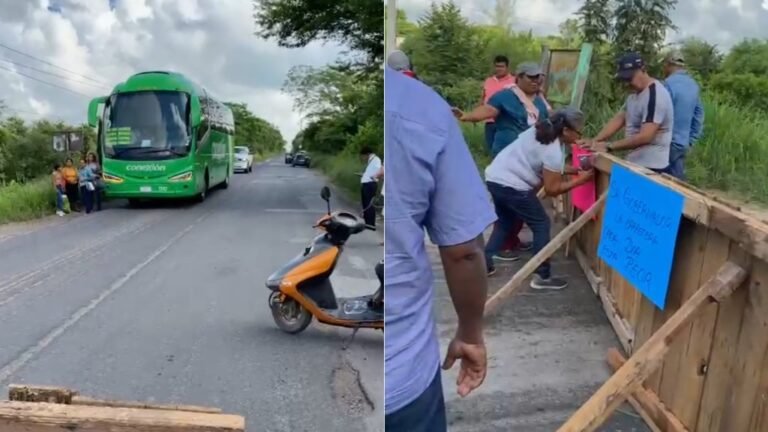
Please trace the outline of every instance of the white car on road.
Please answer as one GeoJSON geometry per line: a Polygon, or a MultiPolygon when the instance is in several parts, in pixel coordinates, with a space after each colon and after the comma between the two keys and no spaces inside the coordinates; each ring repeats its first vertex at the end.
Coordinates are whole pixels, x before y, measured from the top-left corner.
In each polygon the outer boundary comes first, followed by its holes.
{"type": "Polygon", "coordinates": [[[253,154],[251,154],[249,148],[244,146],[234,146],[235,154],[234,172],[244,172],[248,173],[252,172],[253,164],[253,154]]]}

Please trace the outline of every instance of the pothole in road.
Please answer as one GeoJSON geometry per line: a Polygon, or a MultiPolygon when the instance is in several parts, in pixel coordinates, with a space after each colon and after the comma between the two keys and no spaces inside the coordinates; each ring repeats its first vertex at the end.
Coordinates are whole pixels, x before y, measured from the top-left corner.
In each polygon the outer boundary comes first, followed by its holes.
{"type": "Polygon", "coordinates": [[[357,417],[363,417],[373,412],[374,408],[373,403],[363,388],[360,378],[360,372],[356,369],[345,359],[341,359],[341,364],[332,371],[331,385],[333,398],[340,410],[348,416],[357,417]]]}

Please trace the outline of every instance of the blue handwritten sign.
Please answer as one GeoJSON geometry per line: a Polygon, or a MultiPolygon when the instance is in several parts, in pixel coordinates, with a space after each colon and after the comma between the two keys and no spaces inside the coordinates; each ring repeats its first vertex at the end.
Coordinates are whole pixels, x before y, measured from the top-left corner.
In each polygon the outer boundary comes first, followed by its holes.
{"type": "Polygon", "coordinates": [[[659,308],[664,309],[668,290],[676,240],[683,209],[683,197],[674,191],[652,181],[642,175],[634,173],[618,165],[613,165],[598,252],[599,257],[631,283],[647,298],[659,308]]]}

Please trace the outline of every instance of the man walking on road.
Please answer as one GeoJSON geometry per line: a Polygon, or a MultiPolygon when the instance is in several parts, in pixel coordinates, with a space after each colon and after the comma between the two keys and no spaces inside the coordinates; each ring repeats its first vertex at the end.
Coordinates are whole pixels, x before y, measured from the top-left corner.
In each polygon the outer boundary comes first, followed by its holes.
{"type": "MultiPolygon", "coordinates": [[[[486,79],[483,86],[482,96],[479,105],[486,105],[491,97],[503,89],[507,89],[512,87],[516,84],[516,79],[514,75],[510,74],[509,69],[509,59],[505,56],[499,55],[494,58],[494,75],[486,79]]],[[[496,130],[495,118],[489,118],[485,120],[485,140],[488,153],[491,154],[496,130]]]]}
{"type": "Polygon", "coordinates": [[[665,171],[669,165],[670,149],[673,121],[673,107],[671,97],[665,86],[647,73],[645,63],[638,53],[627,53],[619,59],[616,77],[630,88],[631,92],[624,106],[603,128],[594,139],[583,142],[583,146],[594,151],[609,152],[624,150],[631,150],[626,160],[660,173],[665,171]],[[624,127],[626,138],[617,141],[605,142],[624,127]]]}
{"type": "Polygon", "coordinates": [[[370,148],[364,147],[360,152],[360,156],[367,164],[366,168],[361,178],[361,199],[362,203],[364,220],[366,225],[370,228],[375,229],[376,225],[376,210],[373,204],[373,199],[375,198],[378,188],[378,177],[382,167],[381,159],[374,154],[370,148]]]}
{"type": "Polygon", "coordinates": [[[457,391],[462,398],[481,385],[486,376],[487,360],[482,324],[487,288],[487,281],[482,236],[485,229],[496,220],[482,180],[464,139],[447,103],[426,85],[387,68],[385,72],[385,149],[389,173],[386,178],[388,194],[387,202],[385,260],[385,431],[442,432],[448,430],[440,371],[440,350],[433,313],[434,277],[425,245],[425,229],[439,249],[446,279],[458,318],[458,329],[447,350],[443,368],[449,370],[457,359],[461,361],[457,391]]]}
{"type": "Polygon", "coordinates": [[[676,50],[666,55],[664,63],[665,85],[671,96],[674,109],[674,120],[669,162],[667,173],[681,180],[685,180],[685,173],[684,163],[688,150],[698,139],[701,135],[703,127],[704,113],[700,97],[700,90],[698,85],[685,69],[685,60],[682,54],[676,50]]]}

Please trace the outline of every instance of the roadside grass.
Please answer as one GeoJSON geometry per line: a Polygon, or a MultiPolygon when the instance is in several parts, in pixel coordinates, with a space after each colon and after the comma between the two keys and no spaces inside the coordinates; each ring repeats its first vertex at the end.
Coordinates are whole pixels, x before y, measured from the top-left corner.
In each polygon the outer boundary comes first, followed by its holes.
{"type": "MultiPolygon", "coordinates": [[[[698,188],[723,192],[726,197],[768,204],[768,115],[737,104],[722,96],[705,91],[703,98],[705,109],[704,130],[701,139],[692,147],[686,162],[686,174],[690,183],[698,188]]],[[[481,170],[488,164],[489,158],[485,152],[482,124],[476,125],[462,125],[465,137],[476,161],[481,170]]],[[[616,107],[602,105],[594,107],[583,107],[588,118],[584,136],[594,136],[607,121],[614,115],[616,107]]]]}
{"type": "Polygon", "coordinates": [[[55,195],[51,185],[50,180],[46,177],[23,184],[17,183],[0,186],[0,224],[25,221],[46,216],[55,213],[55,195]]]}
{"type": "Polygon", "coordinates": [[[338,186],[347,196],[347,198],[355,202],[359,201],[360,187],[360,177],[358,173],[362,172],[364,168],[358,158],[354,155],[342,153],[337,155],[319,154],[312,154],[312,165],[322,171],[334,185],[338,186]]]}

